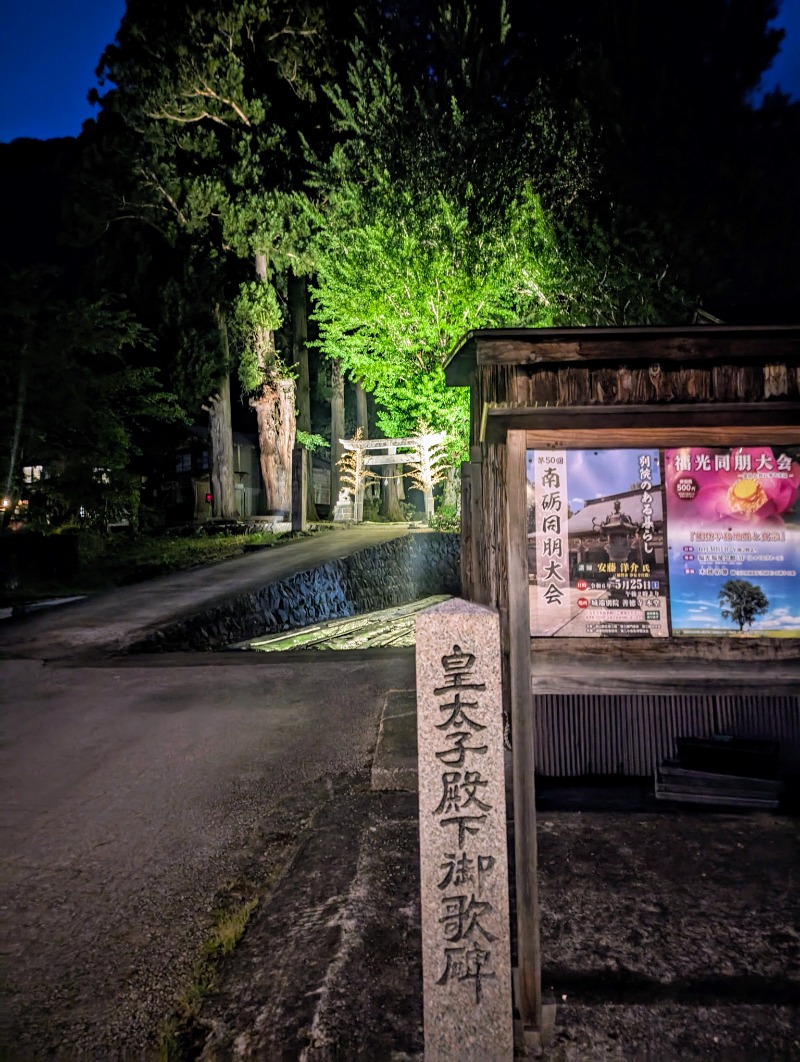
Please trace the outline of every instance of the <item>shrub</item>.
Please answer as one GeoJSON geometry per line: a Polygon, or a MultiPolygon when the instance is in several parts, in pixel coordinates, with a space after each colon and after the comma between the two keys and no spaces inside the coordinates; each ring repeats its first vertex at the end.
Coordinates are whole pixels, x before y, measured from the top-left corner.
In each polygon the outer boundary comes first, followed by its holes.
{"type": "Polygon", "coordinates": [[[460,532],[461,527],[460,514],[456,506],[452,505],[442,505],[439,509],[429,520],[429,527],[434,530],[445,532],[460,532]]]}

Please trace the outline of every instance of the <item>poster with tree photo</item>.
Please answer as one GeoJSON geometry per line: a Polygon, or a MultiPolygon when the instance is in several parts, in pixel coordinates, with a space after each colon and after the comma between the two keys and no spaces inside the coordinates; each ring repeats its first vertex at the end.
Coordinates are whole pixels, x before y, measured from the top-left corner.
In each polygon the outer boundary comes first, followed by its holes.
{"type": "Polygon", "coordinates": [[[669,634],[664,536],[663,495],[659,450],[643,448],[611,450],[530,450],[527,455],[528,546],[531,634],[535,637],[665,637],[669,634]]]}
{"type": "Polygon", "coordinates": [[[800,449],[762,446],[725,448],[689,447],[665,450],[666,505],[672,630],[675,635],[800,637],[800,514],[797,495],[800,491],[800,449]]]}

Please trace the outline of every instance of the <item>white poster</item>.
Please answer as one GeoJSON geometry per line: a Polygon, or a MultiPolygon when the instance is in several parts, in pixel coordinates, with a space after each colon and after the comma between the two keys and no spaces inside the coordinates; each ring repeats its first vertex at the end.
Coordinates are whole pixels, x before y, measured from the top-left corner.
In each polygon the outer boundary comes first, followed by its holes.
{"type": "Polygon", "coordinates": [[[663,489],[658,449],[527,451],[529,581],[531,633],[534,637],[665,637],[669,636],[667,571],[665,555],[663,489]]]}
{"type": "Polygon", "coordinates": [[[568,538],[568,492],[566,455],[564,451],[535,451],[533,465],[533,486],[536,500],[534,546],[536,579],[531,595],[532,625],[539,635],[554,635],[570,618],[569,553],[568,538]]]}

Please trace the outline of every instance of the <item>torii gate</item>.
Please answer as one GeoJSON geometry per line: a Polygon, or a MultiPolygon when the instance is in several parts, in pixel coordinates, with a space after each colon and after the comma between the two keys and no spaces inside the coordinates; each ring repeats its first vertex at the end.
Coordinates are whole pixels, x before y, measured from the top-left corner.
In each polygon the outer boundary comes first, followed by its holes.
{"type": "Polygon", "coordinates": [[[370,439],[339,439],[343,449],[355,452],[356,458],[353,474],[354,481],[353,485],[354,503],[353,519],[355,523],[363,522],[363,503],[365,480],[364,468],[388,465],[415,464],[423,487],[426,517],[430,518],[434,512],[433,489],[435,472],[432,451],[434,447],[443,443],[446,437],[446,433],[430,433],[410,438],[370,439]],[[381,454],[370,454],[365,452],[378,450],[387,451],[381,454]],[[398,453],[401,449],[408,452],[398,453]]]}

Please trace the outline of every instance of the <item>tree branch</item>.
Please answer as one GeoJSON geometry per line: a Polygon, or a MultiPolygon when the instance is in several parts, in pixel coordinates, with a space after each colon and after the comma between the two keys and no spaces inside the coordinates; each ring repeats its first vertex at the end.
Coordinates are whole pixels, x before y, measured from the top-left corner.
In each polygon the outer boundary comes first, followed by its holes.
{"type": "Polygon", "coordinates": [[[198,115],[191,117],[185,117],[164,111],[160,112],[148,112],[148,117],[159,120],[167,120],[182,123],[195,123],[203,120],[207,118],[227,128],[227,123],[221,118],[205,111],[198,115]]]}
{"type": "Polygon", "coordinates": [[[181,210],[176,201],[158,181],[154,174],[141,170],[142,173],[145,178],[149,178],[150,181],[162,195],[170,205],[180,221],[183,225],[188,227],[188,220],[181,210]]]}
{"type": "Polygon", "coordinates": [[[246,126],[250,127],[251,123],[242,109],[232,100],[221,96],[214,92],[208,85],[204,85],[203,88],[195,88],[191,95],[214,99],[230,107],[246,126]]]}

